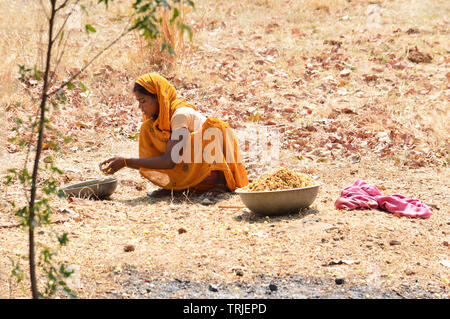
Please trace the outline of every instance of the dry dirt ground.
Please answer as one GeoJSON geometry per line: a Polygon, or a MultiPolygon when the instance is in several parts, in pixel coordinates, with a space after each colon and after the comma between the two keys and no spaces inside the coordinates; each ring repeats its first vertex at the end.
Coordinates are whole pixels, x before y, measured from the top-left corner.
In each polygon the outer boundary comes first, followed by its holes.
{"type": "MultiPolygon", "coordinates": [[[[280,132],[279,162],[263,163],[261,153],[252,153],[250,145],[242,145],[246,166],[251,179],[278,165],[304,170],[323,184],[317,198],[310,208],[293,215],[268,218],[256,216],[242,206],[239,196],[231,193],[195,195],[189,194],[152,199],[145,194],[155,188],[134,170],[118,171],[119,187],[108,201],[56,199],[52,201],[54,223],[37,234],[38,246],[55,245],[54,233],[68,232],[70,243],[58,253],[58,260],[72,264],[76,272],[70,284],[80,298],[448,298],[450,274],[449,161],[449,20],[450,7],[447,1],[362,1],[211,1],[199,1],[196,11],[187,13],[186,20],[194,27],[194,42],[184,44],[179,60],[173,67],[157,66],[139,48],[137,35],[130,35],[118,44],[118,49],[109,51],[81,77],[89,90],[68,92],[68,105],[51,112],[51,118],[64,134],[74,138],[59,155],[50,148],[44,151],[44,157],[52,155],[64,174],[58,178],[61,185],[102,177],[98,169],[99,162],[114,155],[136,157],[140,116],[130,91],[133,79],[145,71],[156,71],[171,79],[181,96],[199,107],[205,114],[226,120],[233,128],[268,127],[280,132]],[[378,187],[383,194],[399,194],[418,199],[434,208],[429,219],[410,219],[379,211],[344,211],[334,209],[334,203],[342,189],[352,184],[358,177],[378,187]]],[[[9,19],[2,29],[2,92],[2,109],[5,125],[2,129],[1,175],[6,177],[6,170],[23,166],[24,154],[16,145],[6,142],[15,117],[33,114],[35,107],[26,96],[35,93],[33,83],[22,85],[16,81],[15,65],[36,61],[39,35],[34,27],[37,17],[20,20],[22,10],[10,2],[1,9],[9,19]]],[[[0,298],[29,297],[28,292],[10,278],[12,257],[26,271],[27,236],[23,229],[9,226],[18,223],[10,202],[24,203],[21,186],[17,182],[0,188],[0,298]]],[[[57,80],[62,79],[82,64],[89,52],[111,40],[107,31],[89,37],[73,30],[74,43],[65,48],[67,59],[61,62],[57,80]]],[[[121,28],[119,16],[126,13],[130,1],[119,1],[106,12],[93,10],[90,15],[98,29],[115,30],[121,28]]],[[[33,15],[38,15],[40,8],[37,0],[33,15]]]]}

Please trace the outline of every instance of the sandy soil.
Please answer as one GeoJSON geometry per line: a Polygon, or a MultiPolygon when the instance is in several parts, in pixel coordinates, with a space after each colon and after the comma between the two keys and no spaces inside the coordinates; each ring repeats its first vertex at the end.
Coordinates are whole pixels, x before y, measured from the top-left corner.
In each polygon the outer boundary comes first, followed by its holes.
{"type": "MultiPolygon", "coordinates": [[[[250,285],[261,283],[260,275],[286,285],[292,275],[324,280],[320,289],[340,292],[353,285],[369,285],[367,295],[377,297],[395,290],[406,295],[405,290],[416,290],[428,297],[448,297],[447,287],[448,269],[442,262],[448,259],[448,245],[450,226],[448,218],[449,170],[441,168],[403,169],[387,162],[373,167],[373,159],[361,158],[360,163],[338,162],[323,164],[312,161],[310,168],[323,184],[317,199],[310,208],[293,215],[268,218],[255,215],[246,209],[222,208],[243,205],[237,194],[165,197],[157,200],[148,198],[145,193],[153,188],[142,180],[135,171],[122,171],[117,174],[120,183],[116,192],[107,201],[77,200],[70,203],[65,200],[58,202],[54,218],[68,221],[43,231],[38,237],[40,243],[50,243],[51,233],[69,232],[70,245],[60,253],[61,260],[74,264],[79,272],[77,293],[81,298],[123,296],[135,296],[126,289],[127,283],[120,274],[130,268],[141,277],[143,285],[154,280],[162,283],[175,279],[216,285],[237,282],[250,285]],[[428,219],[410,219],[379,211],[341,211],[335,209],[333,203],[343,188],[353,183],[357,177],[379,186],[384,194],[402,193],[419,199],[433,207],[433,215],[428,219]],[[345,285],[335,285],[332,278],[345,278],[345,285]],[[126,245],[133,245],[134,251],[125,252],[126,245]],[[201,204],[207,196],[213,204],[201,204]],[[180,234],[181,227],[187,231],[180,234]]],[[[16,258],[26,253],[26,235],[20,228],[1,229],[1,241],[3,296],[7,296],[7,290],[9,257],[16,258]]],[[[96,165],[104,154],[97,150],[81,154],[90,164],[78,166],[79,170],[97,178],[96,165]]],[[[122,154],[132,153],[137,143],[116,141],[108,147],[122,154]]],[[[68,172],[81,153],[76,151],[61,161],[60,166],[68,172]]],[[[3,213],[2,223],[12,222],[3,213]]],[[[291,167],[298,167],[298,163],[285,163],[291,167]]],[[[190,296],[203,296],[198,292],[190,296]]],[[[21,293],[16,286],[15,293],[21,293]]]]}
{"type": "MultiPolygon", "coordinates": [[[[204,114],[226,120],[235,129],[252,127],[278,129],[281,143],[279,162],[262,163],[260,153],[252,154],[250,147],[243,145],[245,163],[251,180],[269,168],[281,165],[306,171],[323,184],[317,198],[310,208],[293,215],[268,218],[255,215],[244,207],[238,195],[232,193],[176,196],[151,199],[145,194],[155,188],[134,170],[118,171],[119,187],[108,201],[55,199],[51,202],[54,213],[52,226],[40,229],[37,235],[38,247],[55,246],[55,234],[69,233],[70,243],[58,253],[57,260],[72,264],[76,272],[70,285],[80,298],[147,298],[151,297],[234,298],[448,298],[450,286],[449,253],[450,232],[449,105],[449,90],[448,1],[379,1],[369,4],[365,1],[203,1],[188,17],[196,36],[174,68],[167,68],[149,63],[144,50],[137,51],[137,38],[133,34],[120,42],[117,50],[109,51],[81,77],[89,91],[74,90],[68,93],[68,105],[50,112],[52,123],[74,140],[63,148],[63,155],[47,148],[42,157],[53,156],[64,174],[57,178],[61,185],[102,177],[97,164],[114,155],[137,157],[136,135],[141,121],[130,88],[133,79],[145,71],[160,72],[172,81],[181,96],[197,106],[204,114]],[[334,209],[334,203],[342,189],[352,184],[358,177],[376,186],[386,195],[399,193],[420,200],[433,208],[433,215],[427,219],[410,219],[379,211],[344,211],[334,209]],[[421,56],[414,49],[432,55],[432,61],[419,61],[421,56]]],[[[29,297],[28,291],[11,279],[11,257],[26,272],[27,236],[23,229],[14,226],[17,221],[10,203],[24,204],[24,196],[19,182],[3,187],[7,168],[22,168],[24,155],[16,145],[6,142],[16,116],[26,118],[37,110],[26,96],[36,94],[36,86],[18,84],[12,65],[32,62],[38,37],[35,20],[20,19],[21,10],[12,2],[2,8],[9,20],[2,28],[3,68],[2,87],[5,93],[0,112],[6,125],[1,127],[0,250],[0,298],[29,297]]],[[[74,43],[67,47],[67,59],[61,63],[58,79],[73,71],[89,53],[111,40],[109,36],[122,27],[115,16],[124,13],[128,1],[117,1],[118,5],[109,11],[92,11],[89,17],[100,31],[89,38],[83,33],[72,32],[74,43]]],[[[42,173],[40,181],[49,175],[42,173]]]]}

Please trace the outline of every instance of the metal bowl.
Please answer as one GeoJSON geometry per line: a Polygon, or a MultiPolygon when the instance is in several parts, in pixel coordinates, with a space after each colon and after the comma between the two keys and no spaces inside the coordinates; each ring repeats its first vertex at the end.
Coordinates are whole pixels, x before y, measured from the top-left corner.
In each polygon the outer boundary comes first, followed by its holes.
{"type": "Polygon", "coordinates": [[[116,190],[118,183],[117,178],[107,178],[105,179],[100,179],[90,180],[85,182],[79,183],[64,187],[61,189],[67,197],[75,197],[88,198],[103,199],[108,197],[116,190]]]}
{"type": "Polygon", "coordinates": [[[255,214],[267,216],[274,215],[281,215],[285,214],[296,213],[300,211],[300,209],[309,207],[313,203],[317,196],[319,190],[320,184],[303,188],[299,188],[273,191],[257,191],[251,192],[238,189],[235,191],[240,197],[244,204],[255,214]]]}

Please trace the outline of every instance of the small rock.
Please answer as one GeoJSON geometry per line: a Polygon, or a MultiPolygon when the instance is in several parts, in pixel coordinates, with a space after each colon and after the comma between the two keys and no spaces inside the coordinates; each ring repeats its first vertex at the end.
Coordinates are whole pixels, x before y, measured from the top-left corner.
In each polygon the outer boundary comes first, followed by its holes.
{"type": "Polygon", "coordinates": [[[345,69],[341,71],[340,74],[341,77],[347,77],[351,74],[351,70],[347,69],[345,69]]]}
{"type": "Polygon", "coordinates": [[[360,162],[361,158],[359,155],[356,155],[352,157],[351,160],[353,164],[356,164],[360,162]]]}
{"type": "Polygon", "coordinates": [[[310,132],[316,132],[317,130],[317,128],[312,125],[308,125],[304,127],[306,128],[305,129],[309,131],[310,132]]]}
{"type": "Polygon", "coordinates": [[[311,218],[307,218],[303,220],[303,223],[318,222],[322,221],[321,220],[321,218],[317,217],[313,217],[311,218]]]}
{"type": "Polygon", "coordinates": [[[417,34],[421,32],[416,28],[410,28],[405,32],[409,35],[412,34],[417,34]]]}
{"type": "Polygon", "coordinates": [[[178,230],[178,233],[181,234],[188,232],[187,231],[184,227],[180,227],[178,230]]]}
{"type": "Polygon", "coordinates": [[[210,205],[214,203],[209,199],[207,198],[204,198],[201,202],[202,205],[210,205]]]}
{"type": "Polygon", "coordinates": [[[278,290],[278,287],[274,284],[269,284],[269,290],[273,292],[278,290]]]}
{"type": "Polygon", "coordinates": [[[399,241],[395,240],[391,240],[389,244],[392,246],[395,245],[399,245],[402,243],[399,241]]]}
{"type": "Polygon", "coordinates": [[[295,109],[290,107],[287,107],[283,109],[283,112],[290,113],[296,112],[295,111],[295,109]]]}
{"type": "Polygon", "coordinates": [[[212,284],[210,284],[208,288],[210,291],[214,292],[218,292],[218,290],[217,286],[216,286],[212,284]]]}
{"type": "Polygon", "coordinates": [[[408,60],[415,63],[430,63],[432,60],[433,59],[431,55],[427,53],[420,52],[416,47],[415,50],[410,51],[408,56],[408,60]]]}
{"type": "Polygon", "coordinates": [[[439,210],[440,210],[440,207],[436,204],[430,203],[427,205],[434,209],[439,210]]]}
{"type": "Polygon", "coordinates": [[[345,281],[344,278],[335,278],[335,282],[337,285],[341,285],[344,284],[345,281]]]}
{"type": "Polygon", "coordinates": [[[135,249],[134,245],[128,245],[124,246],[124,251],[127,252],[131,252],[135,250],[135,249]]]}
{"type": "Polygon", "coordinates": [[[237,277],[238,276],[242,277],[244,274],[243,270],[241,269],[234,269],[234,273],[237,277]]]}
{"type": "Polygon", "coordinates": [[[339,47],[342,45],[342,41],[332,40],[326,40],[325,39],[324,44],[327,44],[339,47]]]}

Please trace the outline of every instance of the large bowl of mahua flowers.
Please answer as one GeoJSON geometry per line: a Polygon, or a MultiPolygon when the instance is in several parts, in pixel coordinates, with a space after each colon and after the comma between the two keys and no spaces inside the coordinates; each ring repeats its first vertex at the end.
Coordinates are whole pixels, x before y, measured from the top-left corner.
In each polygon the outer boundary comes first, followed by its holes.
{"type": "Polygon", "coordinates": [[[313,203],[317,196],[320,185],[314,178],[309,175],[296,170],[292,170],[284,167],[280,167],[272,172],[261,175],[246,186],[235,191],[240,197],[242,201],[250,210],[256,214],[265,216],[298,213],[301,209],[309,207],[313,203]]]}

